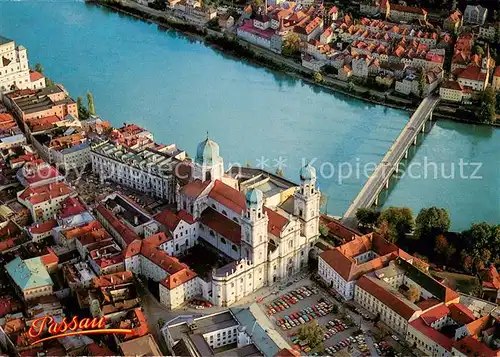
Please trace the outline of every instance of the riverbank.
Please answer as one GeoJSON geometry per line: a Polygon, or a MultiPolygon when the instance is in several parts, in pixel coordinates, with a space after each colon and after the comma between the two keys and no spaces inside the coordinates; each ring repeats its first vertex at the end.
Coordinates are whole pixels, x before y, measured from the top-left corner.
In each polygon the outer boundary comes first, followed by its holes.
{"type": "Polygon", "coordinates": [[[134,8],[125,5],[119,2],[112,2],[100,0],[86,0],[86,3],[105,7],[111,10],[125,14],[152,24],[178,31],[189,37],[203,42],[209,46],[227,54],[231,55],[238,59],[244,59],[250,62],[267,68],[273,70],[281,72],[303,81],[311,85],[315,85],[319,87],[373,104],[385,106],[390,108],[408,111],[414,111],[417,106],[392,102],[377,100],[372,97],[368,98],[355,92],[370,92],[369,88],[359,86],[355,85],[352,91],[343,88],[338,84],[333,84],[340,81],[346,87],[350,86],[347,82],[343,82],[325,75],[322,83],[315,82],[312,78],[314,72],[300,65],[300,63],[294,62],[292,66],[291,60],[266,49],[262,48],[256,46],[241,39],[237,39],[234,35],[226,34],[212,30],[208,31],[197,26],[186,22],[173,16],[134,2],[134,8]],[[235,50],[235,45],[244,43],[243,48],[246,48],[247,52],[235,50]]]}
{"type": "MultiPolygon", "coordinates": [[[[323,82],[317,82],[313,80],[314,71],[305,68],[300,63],[264,48],[256,46],[241,39],[232,34],[220,32],[185,21],[167,12],[156,10],[129,0],[86,0],[87,3],[103,6],[107,8],[159,26],[178,31],[190,38],[200,41],[213,48],[230,55],[237,59],[244,59],[249,62],[272,70],[281,72],[312,85],[366,102],[391,108],[412,112],[417,108],[418,104],[406,99],[398,98],[390,93],[382,93],[363,86],[341,81],[330,76],[323,75],[323,82]]],[[[485,125],[500,127],[500,122],[483,123],[454,115],[444,114],[445,110],[439,105],[433,115],[439,119],[453,120],[461,123],[485,125]]]]}

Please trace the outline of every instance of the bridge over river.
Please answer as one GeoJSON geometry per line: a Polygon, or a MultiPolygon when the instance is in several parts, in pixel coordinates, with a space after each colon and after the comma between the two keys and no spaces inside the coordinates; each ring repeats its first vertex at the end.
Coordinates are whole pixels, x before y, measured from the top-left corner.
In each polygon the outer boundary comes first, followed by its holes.
{"type": "Polygon", "coordinates": [[[356,222],[355,214],[358,209],[370,207],[374,204],[378,204],[378,196],[383,189],[389,187],[389,181],[393,173],[398,171],[400,161],[408,157],[408,151],[411,145],[417,143],[417,138],[420,131],[425,132],[425,125],[428,120],[432,120],[432,113],[439,101],[439,96],[431,95],[423,100],[381,161],[375,170],[369,178],[357,196],[353,201],[345,213],[342,219],[345,225],[354,226],[356,222]]]}

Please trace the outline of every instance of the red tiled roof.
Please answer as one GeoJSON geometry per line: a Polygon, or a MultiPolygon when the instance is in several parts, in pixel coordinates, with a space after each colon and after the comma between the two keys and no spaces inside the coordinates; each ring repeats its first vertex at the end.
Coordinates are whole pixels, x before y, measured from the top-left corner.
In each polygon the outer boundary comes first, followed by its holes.
{"type": "Polygon", "coordinates": [[[59,173],[57,169],[52,166],[44,166],[40,168],[36,168],[34,171],[27,173],[24,177],[24,178],[28,183],[29,185],[33,185],[33,184],[38,182],[44,180],[60,177],[61,181],[64,177],[59,173]]]}
{"type": "Polygon", "coordinates": [[[195,180],[191,182],[182,187],[182,192],[189,197],[194,198],[198,197],[205,189],[210,183],[210,181],[207,181],[203,182],[200,180],[195,180]]]}
{"type": "Polygon", "coordinates": [[[159,232],[149,237],[144,239],[144,242],[154,245],[156,247],[172,239],[172,237],[164,232],[159,232]]]}
{"type": "Polygon", "coordinates": [[[453,347],[465,355],[472,356],[478,356],[487,357],[500,356],[500,351],[489,348],[486,344],[481,342],[476,338],[472,336],[467,336],[462,339],[458,341],[453,341],[453,347]]]}
{"type": "Polygon", "coordinates": [[[94,220],[82,226],[72,228],[62,231],[62,235],[68,239],[78,239],[83,246],[99,241],[103,241],[111,238],[108,232],[104,229],[99,221],[94,220]]]}
{"type": "Polygon", "coordinates": [[[110,286],[119,285],[126,283],[132,282],[134,279],[133,273],[129,271],[125,271],[123,272],[119,272],[100,276],[93,279],[93,286],[96,288],[106,287],[110,286]]]}
{"type": "Polygon", "coordinates": [[[480,273],[481,278],[483,287],[493,289],[500,289],[500,277],[496,268],[492,263],[489,267],[483,269],[480,273]]]}
{"type": "Polygon", "coordinates": [[[481,72],[481,68],[479,66],[475,65],[471,65],[469,66],[458,73],[457,72],[457,77],[460,78],[477,81],[483,81],[483,83],[486,79],[486,72],[481,72]]]}
{"type": "Polygon", "coordinates": [[[103,217],[118,233],[123,239],[127,246],[135,240],[139,238],[137,234],[128,226],[115,217],[110,211],[101,204],[99,204],[96,209],[103,217]]]}
{"type": "Polygon", "coordinates": [[[441,303],[438,299],[434,298],[428,298],[430,299],[423,300],[417,303],[416,305],[423,311],[424,311],[441,303]]]}
{"type": "Polygon", "coordinates": [[[140,254],[142,245],[142,241],[139,239],[137,239],[128,245],[125,251],[125,259],[129,258],[136,255],[140,254]]]}
{"type": "Polygon", "coordinates": [[[197,274],[189,269],[190,268],[186,268],[178,272],[168,276],[160,282],[163,285],[168,289],[171,290],[187,282],[192,279],[196,278],[197,274]]]}
{"type": "Polygon", "coordinates": [[[391,309],[406,320],[409,320],[414,314],[417,310],[413,308],[403,301],[403,299],[393,294],[379,285],[376,278],[366,276],[362,276],[357,282],[357,288],[361,288],[373,296],[391,309]]]}
{"type": "Polygon", "coordinates": [[[241,241],[241,229],[240,225],[232,220],[221,214],[211,208],[206,208],[203,212],[199,221],[219,234],[235,243],[235,244],[239,245],[241,241]]]}
{"type": "Polygon", "coordinates": [[[45,233],[49,231],[53,228],[57,226],[57,221],[54,219],[41,223],[36,223],[29,227],[29,229],[30,233],[35,234],[40,234],[45,233]]]}
{"type": "Polygon", "coordinates": [[[264,207],[265,214],[266,212],[268,216],[268,232],[272,234],[277,237],[279,237],[283,229],[289,222],[289,220],[278,213],[266,207],[264,207]]]}
{"type": "Polygon", "coordinates": [[[462,91],[462,87],[457,81],[451,80],[447,80],[449,81],[444,81],[441,85],[442,88],[450,89],[455,90],[462,91]]]}
{"type": "Polygon", "coordinates": [[[444,304],[442,303],[429,310],[421,315],[420,318],[428,325],[430,325],[435,322],[443,318],[449,314],[450,312],[449,308],[444,304]]]}
{"type": "Polygon", "coordinates": [[[59,262],[59,258],[58,257],[51,248],[47,248],[48,251],[49,252],[41,257],[41,262],[47,267],[53,264],[57,264],[59,262]]]}
{"type": "Polygon", "coordinates": [[[286,348],[285,348],[281,350],[273,357],[300,357],[301,355],[299,352],[292,349],[286,348]]]}
{"type": "Polygon", "coordinates": [[[33,205],[35,205],[49,200],[50,199],[56,198],[64,195],[68,195],[73,192],[70,187],[63,182],[57,182],[33,188],[31,187],[26,188],[19,196],[22,200],[27,200],[33,205]]]}
{"type": "Polygon", "coordinates": [[[464,305],[460,303],[454,303],[456,304],[451,304],[449,305],[449,309],[451,314],[451,318],[458,323],[464,325],[476,320],[476,318],[471,310],[464,305]]]}
{"type": "Polygon", "coordinates": [[[163,225],[167,227],[170,231],[174,231],[181,220],[181,218],[170,209],[168,207],[153,217],[154,219],[163,225]]]}
{"type": "Polygon", "coordinates": [[[39,72],[30,70],[30,81],[33,82],[37,81],[45,77],[40,73],[39,72]]]}
{"type": "Polygon", "coordinates": [[[222,181],[216,180],[213,187],[210,191],[208,196],[234,212],[240,214],[246,210],[245,196],[239,191],[223,183],[222,181]]]}
{"type": "Polygon", "coordinates": [[[423,319],[419,318],[409,323],[410,325],[421,333],[425,336],[441,346],[448,351],[451,351],[452,343],[453,345],[453,340],[445,336],[445,335],[431,327],[426,324],[423,319]]]}
{"type": "Polygon", "coordinates": [[[66,197],[61,203],[61,208],[59,212],[59,218],[65,218],[80,214],[86,211],[86,209],[80,200],[76,197],[66,197]]]}
{"type": "Polygon", "coordinates": [[[392,4],[390,6],[390,11],[394,11],[410,13],[420,14],[422,15],[427,14],[427,11],[421,8],[415,7],[406,6],[402,5],[392,4]]]}
{"type": "Polygon", "coordinates": [[[481,332],[488,324],[490,320],[490,315],[484,315],[484,316],[473,321],[466,325],[467,329],[468,330],[470,335],[477,336],[479,336],[481,332]]]}

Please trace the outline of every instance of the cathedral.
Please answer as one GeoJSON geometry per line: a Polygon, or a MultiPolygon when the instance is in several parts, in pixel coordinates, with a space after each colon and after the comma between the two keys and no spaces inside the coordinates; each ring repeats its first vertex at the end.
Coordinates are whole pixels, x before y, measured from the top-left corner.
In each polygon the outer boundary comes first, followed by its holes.
{"type": "Polygon", "coordinates": [[[320,193],[316,184],[316,170],[308,164],[300,169],[300,186],[281,177],[259,169],[234,167],[224,172],[223,158],[219,155],[219,145],[208,137],[198,145],[196,156],[191,168],[192,176],[189,182],[183,186],[177,185],[176,193],[177,211],[169,213],[187,222],[187,228],[184,232],[171,231],[174,240],[177,240],[181,250],[188,248],[202,240],[216,249],[224,256],[230,258],[232,263],[214,270],[208,279],[199,279],[199,293],[218,306],[227,306],[262,287],[272,285],[296,273],[307,264],[308,256],[319,234],[320,193]]]}

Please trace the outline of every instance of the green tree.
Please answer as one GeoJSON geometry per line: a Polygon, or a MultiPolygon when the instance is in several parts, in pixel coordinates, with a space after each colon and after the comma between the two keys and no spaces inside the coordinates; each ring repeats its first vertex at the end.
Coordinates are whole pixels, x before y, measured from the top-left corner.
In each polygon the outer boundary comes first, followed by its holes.
{"type": "Polygon", "coordinates": [[[88,111],[89,115],[93,115],[97,114],[95,112],[94,100],[93,96],[91,92],[87,92],[87,93],[88,111]]]}
{"type": "Polygon", "coordinates": [[[419,83],[418,85],[420,96],[423,96],[424,92],[425,84],[425,71],[423,68],[420,73],[419,79],[419,83]]]}
{"type": "Polygon", "coordinates": [[[284,177],[284,172],[282,168],[277,168],[276,171],[276,175],[281,176],[279,177],[284,177]]]}
{"type": "Polygon", "coordinates": [[[484,57],[485,52],[483,48],[479,45],[475,45],[474,48],[474,53],[482,57],[483,55],[484,57]]]}
{"type": "Polygon", "coordinates": [[[321,235],[321,236],[326,237],[330,234],[329,233],[328,229],[325,225],[321,224],[319,226],[319,231],[321,235]]]}
{"type": "Polygon", "coordinates": [[[376,224],[380,215],[380,212],[372,208],[361,208],[356,211],[356,218],[358,222],[359,225],[364,227],[373,228],[376,224]]]}
{"type": "Polygon", "coordinates": [[[323,78],[320,72],[315,72],[313,75],[313,79],[315,83],[322,83],[323,79],[323,78]]]}
{"type": "Polygon", "coordinates": [[[448,231],[450,226],[450,218],[447,210],[443,208],[438,208],[434,206],[429,208],[423,208],[419,213],[416,219],[415,224],[415,236],[418,240],[423,238],[433,240],[436,236],[448,231]]]}
{"type": "Polygon", "coordinates": [[[413,303],[418,302],[420,299],[421,293],[421,289],[417,286],[412,284],[409,288],[406,294],[407,299],[413,303]]]}
{"type": "Polygon", "coordinates": [[[36,63],[35,66],[34,70],[42,74],[43,74],[43,67],[41,63],[36,63]]]}
{"type": "Polygon", "coordinates": [[[317,320],[313,320],[310,324],[302,325],[298,331],[298,335],[300,339],[307,342],[311,348],[315,348],[322,343],[324,334],[324,330],[322,326],[318,324],[317,320]]]}
{"type": "Polygon", "coordinates": [[[414,227],[414,221],[412,211],[410,208],[404,207],[389,207],[380,214],[379,218],[379,222],[387,222],[389,229],[389,237],[391,242],[395,242],[399,239],[403,239],[407,233],[411,232],[414,227]]]}
{"type": "Polygon", "coordinates": [[[292,56],[298,53],[300,46],[301,42],[300,38],[298,34],[292,31],[284,38],[283,43],[282,50],[282,54],[286,56],[292,56]]]}
{"type": "Polygon", "coordinates": [[[487,86],[485,90],[481,93],[480,100],[481,103],[479,113],[479,120],[482,122],[494,122],[496,118],[496,93],[492,86],[487,86]]]}
{"type": "Polygon", "coordinates": [[[435,249],[434,249],[437,254],[442,255],[447,251],[449,247],[449,243],[447,239],[442,235],[438,235],[435,240],[435,249]]]}
{"type": "Polygon", "coordinates": [[[262,0],[253,0],[253,3],[257,9],[261,7],[260,6],[264,3],[263,2],[262,0]]]}
{"type": "Polygon", "coordinates": [[[83,102],[83,98],[79,96],[78,98],[77,96],[77,105],[79,117],[79,119],[84,120],[88,118],[89,116],[88,110],[87,109],[84,105],[83,102]]]}
{"type": "Polygon", "coordinates": [[[466,246],[473,250],[481,250],[486,248],[490,246],[492,235],[492,227],[486,222],[472,224],[470,229],[463,231],[461,235],[464,242],[466,246]]]}

